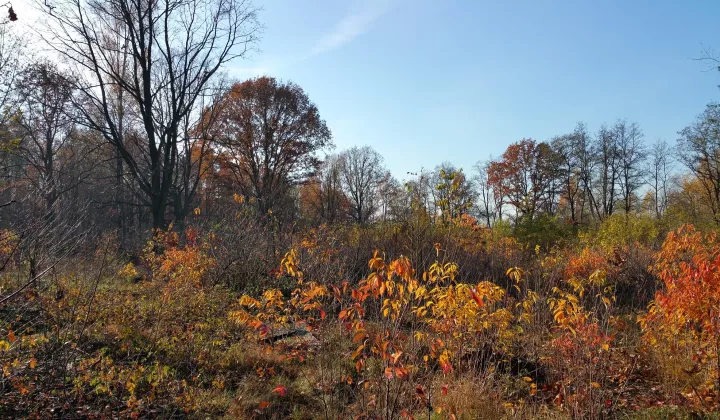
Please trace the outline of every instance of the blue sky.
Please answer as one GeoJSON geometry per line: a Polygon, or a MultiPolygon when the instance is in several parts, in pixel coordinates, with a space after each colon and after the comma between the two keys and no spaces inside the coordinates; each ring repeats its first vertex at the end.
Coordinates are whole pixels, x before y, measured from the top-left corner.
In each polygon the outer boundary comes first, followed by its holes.
{"type": "Polygon", "coordinates": [[[700,56],[703,45],[720,50],[720,1],[485,1],[377,0],[324,1],[266,0],[260,18],[266,29],[253,59],[235,62],[230,75],[242,78],[265,74],[296,82],[305,89],[332,130],[337,151],[355,145],[370,145],[384,155],[386,166],[401,180],[406,173],[450,161],[468,171],[476,161],[501,154],[508,145],[527,136],[541,141],[572,130],[578,120],[584,120],[594,132],[602,122],[625,118],[640,123],[648,142],[660,137],[674,142],[677,132],[694,119],[709,101],[720,100],[720,72],[706,71],[709,65],[691,59],[700,56]]]}
{"type": "MultiPolygon", "coordinates": [[[[384,155],[386,166],[399,178],[448,160],[469,172],[476,161],[500,155],[510,143],[529,137],[541,141],[572,130],[578,120],[585,121],[593,132],[603,123],[623,118],[639,122],[649,143],[659,137],[674,141],[678,131],[692,121],[710,101],[720,101],[720,71],[708,71],[709,64],[692,60],[701,55],[704,46],[720,50],[720,0],[534,0],[454,1],[424,0],[252,0],[263,9],[259,16],[266,29],[252,58],[233,62],[227,69],[232,77],[242,79],[265,74],[302,85],[332,130],[337,151],[356,145],[370,145],[384,155]]],[[[25,22],[34,22],[30,1],[14,2],[15,9],[25,22]]]]}

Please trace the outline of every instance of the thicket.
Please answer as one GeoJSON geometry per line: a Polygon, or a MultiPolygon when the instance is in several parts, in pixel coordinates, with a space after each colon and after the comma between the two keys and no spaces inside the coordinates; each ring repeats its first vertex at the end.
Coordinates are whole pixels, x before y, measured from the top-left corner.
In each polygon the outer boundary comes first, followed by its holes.
{"type": "MultiPolygon", "coordinates": [[[[443,225],[424,225],[422,216],[403,224],[387,223],[368,226],[323,226],[281,236],[241,218],[233,221],[233,229],[256,229],[253,242],[245,243],[215,224],[207,225],[198,213],[184,232],[157,232],[133,262],[119,251],[114,236],[103,237],[81,255],[70,256],[52,268],[52,273],[3,302],[0,349],[2,416],[77,417],[113,415],[136,417],[332,418],[480,418],[500,417],[645,418],[707,415],[718,408],[718,297],[720,245],[714,233],[702,233],[687,225],[665,234],[656,222],[633,216],[610,218],[596,228],[563,235],[562,245],[545,249],[496,230],[487,229],[466,215],[443,225]],[[260,250],[275,249],[254,261],[237,258],[260,250]]],[[[19,237],[5,231],[2,252],[8,259],[1,290],[20,290],[27,267],[12,253],[19,237]]]]}

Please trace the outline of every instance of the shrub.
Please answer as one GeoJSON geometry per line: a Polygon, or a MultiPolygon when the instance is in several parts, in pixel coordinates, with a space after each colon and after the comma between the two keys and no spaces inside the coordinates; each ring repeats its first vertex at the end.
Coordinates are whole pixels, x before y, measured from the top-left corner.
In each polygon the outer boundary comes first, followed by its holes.
{"type": "Polygon", "coordinates": [[[715,233],[703,234],[697,231],[691,226],[685,226],[669,234],[661,249],[656,255],[653,270],[663,283],[665,287],[657,293],[646,314],[640,317],[645,342],[649,350],[659,361],[659,368],[669,381],[681,384],[688,388],[680,391],[692,391],[691,397],[699,405],[713,404],[717,407],[720,401],[720,242],[715,233]]]}

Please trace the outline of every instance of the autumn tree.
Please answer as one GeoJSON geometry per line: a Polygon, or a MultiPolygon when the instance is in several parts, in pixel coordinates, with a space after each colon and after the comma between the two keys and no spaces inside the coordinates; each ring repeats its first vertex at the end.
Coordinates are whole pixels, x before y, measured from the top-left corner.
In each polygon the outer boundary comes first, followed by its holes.
{"type": "Polygon", "coordinates": [[[232,59],[244,56],[257,38],[258,28],[255,8],[246,0],[163,0],[155,2],[135,2],[127,0],[95,1],[72,0],[64,2],[45,2],[49,25],[43,39],[70,65],[78,79],[76,87],[81,94],[85,124],[98,132],[115,147],[139,189],[136,194],[151,211],[154,228],[165,227],[165,216],[183,145],[182,137],[186,119],[199,117],[202,99],[212,95],[217,72],[232,59]],[[113,100],[118,92],[125,92],[124,98],[135,117],[121,123],[122,116],[113,100]],[[125,135],[122,124],[137,134],[131,138],[125,135]]]}
{"type": "Polygon", "coordinates": [[[701,184],[705,193],[705,197],[712,211],[716,223],[720,224],[720,105],[712,103],[708,105],[703,113],[698,116],[695,122],[680,131],[677,147],[677,154],[679,159],[694,175],[701,184]]]}
{"type": "Polygon", "coordinates": [[[714,228],[715,222],[714,214],[709,202],[706,198],[706,190],[700,181],[692,174],[687,173],[675,176],[671,179],[671,187],[668,194],[668,206],[664,214],[665,219],[672,222],[676,225],[680,225],[685,221],[692,221],[693,225],[699,228],[714,228]]]}
{"type": "Polygon", "coordinates": [[[472,184],[466,177],[462,169],[454,166],[448,162],[446,162],[436,167],[433,177],[435,204],[439,211],[440,219],[445,223],[451,220],[469,212],[475,200],[475,192],[472,184]]]}
{"type": "Polygon", "coordinates": [[[488,169],[488,178],[496,193],[503,198],[504,202],[513,206],[516,210],[518,218],[527,218],[532,220],[538,212],[542,211],[550,215],[554,214],[558,189],[558,178],[556,169],[558,165],[557,155],[547,143],[538,143],[530,139],[525,139],[509,146],[503,154],[500,160],[491,163],[488,169]]]}
{"type": "Polygon", "coordinates": [[[233,187],[237,189],[242,195],[255,201],[260,214],[265,215],[276,206],[291,187],[308,178],[321,163],[316,153],[331,146],[331,132],[321,118],[318,110],[301,87],[291,82],[282,82],[270,77],[261,77],[236,84],[226,91],[217,104],[217,117],[209,133],[213,138],[219,153],[219,164],[224,167],[233,187]]]}
{"type": "Polygon", "coordinates": [[[387,171],[382,166],[383,158],[378,152],[368,146],[350,148],[340,155],[341,168],[343,183],[343,188],[350,202],[350,216],[357,224],[367,224],[378,209],[378,188],[387,171]]]}

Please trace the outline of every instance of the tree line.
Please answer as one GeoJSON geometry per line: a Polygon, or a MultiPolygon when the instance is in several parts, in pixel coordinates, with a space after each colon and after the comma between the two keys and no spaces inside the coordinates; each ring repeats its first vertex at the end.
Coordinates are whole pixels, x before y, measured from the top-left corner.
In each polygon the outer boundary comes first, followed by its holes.
{"type": "Polygon", "coordinates": [[[581,227],[617,214],[645,213],[661,219],[671,207],[720,222],[720,107],[714,103],[678,134],[676,146],[662,140],[648,142],[638,124],[623,118],[592,131],[581,121],[572,131],[541,142],[528,138],[511,144],[500,157],[479,162],[469,173],[447,162],[399,180],[384,167],[383,157],[369,146],[355,147],[332,154],[332,132],[307,93],[298,85],[266,76],[243,81],[230,80],[222,71],[230,61],[244,58],[256,46],[261,30],[256,7],[246,0],[167,0],[149,3],[124,0],[97,2],[73,1],[45,5],[45,26],[38,33],[53,50],[56,61],[34,56],[26,40],[14,33],[12,25],[0,25],[0,124],[3,228],[37,224],[50,231],[63,224],[99,232],[117,231],[122,241],[138,232],[174,226],[182,230],[193,211],[222,218],[224,208],[238,201],[250,205],[259,221],[276,229],[304,225],[401,221],[420,211],[433,223],[443,223],[468,214],[489,227],[501,221],[522,225],[550,219],[581,227]]]}

